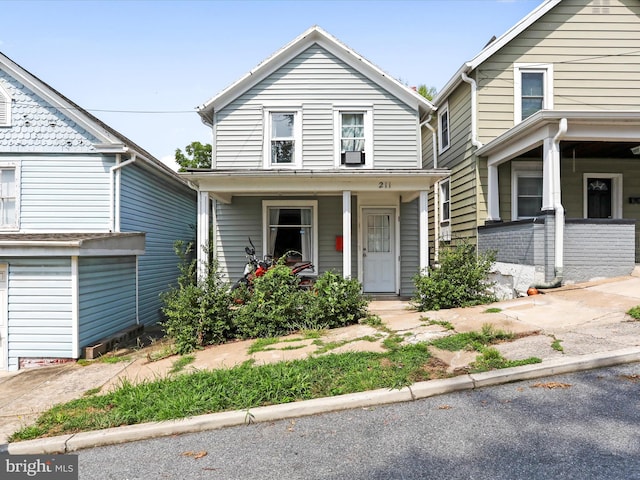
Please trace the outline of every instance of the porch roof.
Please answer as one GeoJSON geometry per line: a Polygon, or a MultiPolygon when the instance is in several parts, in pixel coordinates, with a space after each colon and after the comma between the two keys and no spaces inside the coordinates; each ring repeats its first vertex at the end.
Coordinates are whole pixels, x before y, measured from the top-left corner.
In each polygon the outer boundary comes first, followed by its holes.
{"type": "Polygon", "coordinates": [[[0,233],[0,257],[47,256],[106,256],[143,255],[145,251],[145,234],[140,232],[112,233],[85,232],[81,233],[0,233]]]}
{"type": "Polygon", "coordinates": [[[345,169],[302,170],[284,169],[266,170],[262,169],[226,170],[210,170],[194,169],[180,174],[186,179],[198,186],[199,191],[208,192],[220,201],[229,202],[233,195],[284,194],[290,195],[299,194],[307,195],[337,193],[345,191],[362,192],[406,192],[415,197],[419,191],[427,190],[437,181],[450,175],[450,170],[444,169],[355,169],[351,170],[345,169]]]}
{"type": "Polygon", "coordinates": [[[514,158],[542,144],[545,138],[552,138],[558,133],[558,126],[561,119],[567,119],[568,127],[567,131],[562,137],[562,141],[581,141],[636,142],[640,143],[640,110],[610,111],[577,111],[541,110],[489,142],[475,152],[478,157],[486,157],[489,165],[498,165],[514,158]]]}

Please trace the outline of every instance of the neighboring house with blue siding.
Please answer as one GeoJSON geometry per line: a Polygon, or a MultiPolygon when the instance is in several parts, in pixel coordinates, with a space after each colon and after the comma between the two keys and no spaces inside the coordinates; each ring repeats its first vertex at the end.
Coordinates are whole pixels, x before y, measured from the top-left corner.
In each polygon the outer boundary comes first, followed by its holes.
{"type": "Polygon", "coordinates": [[[143,150],[0,53],[0,369],[14,370],[34,364],[43,364],[80,358],[84,348],[132,327],[157,323],[160,317],[160,293],[176,280],[179,272],[173,245],[176,240],[195,241],[197,194],[184,179],[143,150]]]}
{"type": "Polygon", "coordinates": [[[245,260],[244,246],[252,239],[259,253],[278,257],[288,250],[295,250],[315,265],[312,275],[331,270],[361,281],[365,292],[373,294],[410,295],[413,290],[412,277],[429,264],[427,193],[434,182],[450,174],[446,169],[424,168],[421,127],[434,113],[433,105],[414,90],[403,85],[320,28],[312,27],[202,106],[199,111],[203,121],[212,127],[213,145],[212,169],[192,170],[181,175],[198,186],[198,244],[204,247],[211,245],[221,267],[231,280],[241,277],[245,260]]]}

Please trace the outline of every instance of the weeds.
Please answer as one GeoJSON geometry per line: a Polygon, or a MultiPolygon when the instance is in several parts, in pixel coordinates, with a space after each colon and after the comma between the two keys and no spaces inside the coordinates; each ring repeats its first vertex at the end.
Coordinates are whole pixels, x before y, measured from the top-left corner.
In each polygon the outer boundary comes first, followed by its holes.
{"type": "Polygon", "coordinates": [[[629,315],[636,320],[640,320],[640,305],[638,306],[632,307],[631,309],[627,311],[628,316],[629,315]]]}
{"type": "Polygon", "coordinates": [[[552,336],[553,340],[553,341],[551,344],[551,348],[556,351],[564,353],[564,349],[562,345],[559,344],[563,341],[552,336]]]}
{"type": "Polygon", "coordinates": [[[488,308],[483,312],[486,313],[499,313],[503,310],[501,308],[497,307],[490,307],[492,308],[488,308]]]}
{"type": "Polygon", "coordinates": [[[470,373],[476,373],[485,372],[490,370],[507,368],[530,364],[541,363],[542,359],[535,357],[530,357],[526,359],[518,360],[508,360],[503,357],[497,349],[491,347],[489,348],[484,348],[480,355],[477,356],[475,361],[470,366],[470,373]]]}
{"type": "Polygon", "coordinates": [[[427,325],[438,325],[443,327],[447,330],[454,330],[454,326],[451,322],[438,320],[434,320],[426,318],[423,319],[427,325]]]}
{"type": "Polygon", "coordinates": [[[181,357],[173,363],[172,367],[169,371],[169,373],[177,373],[181,371],[188,365],[195,361],[195,357],[192,355],[186,355],[181,357]]]}
{"type": "Polygon", "coordinates": [[[448,336],[433,340],[430,344],[438,348],[449,351],[468,350],[480,351],[486,346],[497,343],[501,341],[512,339],[514,334],[495,329],[491,324],[483,324],[481,332],[466,332],[448,336]]]}

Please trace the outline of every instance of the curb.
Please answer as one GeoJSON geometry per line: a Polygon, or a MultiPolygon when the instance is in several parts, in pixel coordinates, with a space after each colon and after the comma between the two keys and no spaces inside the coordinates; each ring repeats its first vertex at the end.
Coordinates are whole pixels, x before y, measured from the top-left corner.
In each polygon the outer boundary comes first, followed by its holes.
{"type": "Polygon", "coordinates": [[[439,379],[422,382],[397,390],[383,389],[262,407],[244,411],[221,412],[183,419],[126,426],[0,445],[0,454],[63,454],[83,449],[180,434],[191,433],[247,424],[300,417],[343,410],[410,401],[462,390],[467,390],[554,375],[569,373],[630,363],[640,362],[640,346],[625,349],[565,358],[531,365],[509,368],[476,374],[462,375],[448,379],[439,379]]]}

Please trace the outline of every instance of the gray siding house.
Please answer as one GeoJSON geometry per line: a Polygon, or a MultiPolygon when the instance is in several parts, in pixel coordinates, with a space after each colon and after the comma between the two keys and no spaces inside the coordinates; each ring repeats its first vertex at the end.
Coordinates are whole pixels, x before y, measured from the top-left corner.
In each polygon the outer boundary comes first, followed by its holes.
{"type": "Polygon", "coordinates": [[[199,114],[212,129],[213,147],[212,169],[193,170],[181,175],[198,186],[198,241],[200,258],[210,244],[224,272],[232,280],[241,277],[245,260],[244,247],[251,238],[260,254],[278,256],[290,249],[300,252],[303,260],[311,260],[315,267],[309,274],[316,275],[330,270],[361,281],[365,292],[378,294],[409,295],[413,290],[412,277],[429,262],[427,193],[435,181],[449,174],[445,169],[423,168],[421,126],[434,112],[432,104],[413,90],[401,84],[320,28],[313,27],[267,59],[246,75],[200,107],[199,114]]]}
{"type": "Polygon", "coordinates": [[[451,177],[440,182],[431,192],[434,205],[432,233],[439,242],[476,241],[480,250],[497,250],[497,268],[511,293],[521,294],[532,284],[548,287],[598,278],[629,274],[640,261],[640,244],[636,224],[640,217],[640,3],[636,0],[547,0],[504,34],[490,43],[475,57],[462,65],[433,101],[438,110],[429,127],[436,133],[422,136],[429,154],[425,167],[445,167],[452,171],[451,177]]]}
{"type": "Polygon", "coordinates": [[[195,237],[197,194],[183,179],[132,142],[116,132],[5,56],[0,53],[0,369],[14,370],[31,365],[69,361],[80,357],[84,347],[131,327],[156,323],[159,319],[160,293],[176,280],[178,272],[173,243],[177,240],[193,241],[195,237]]]}

